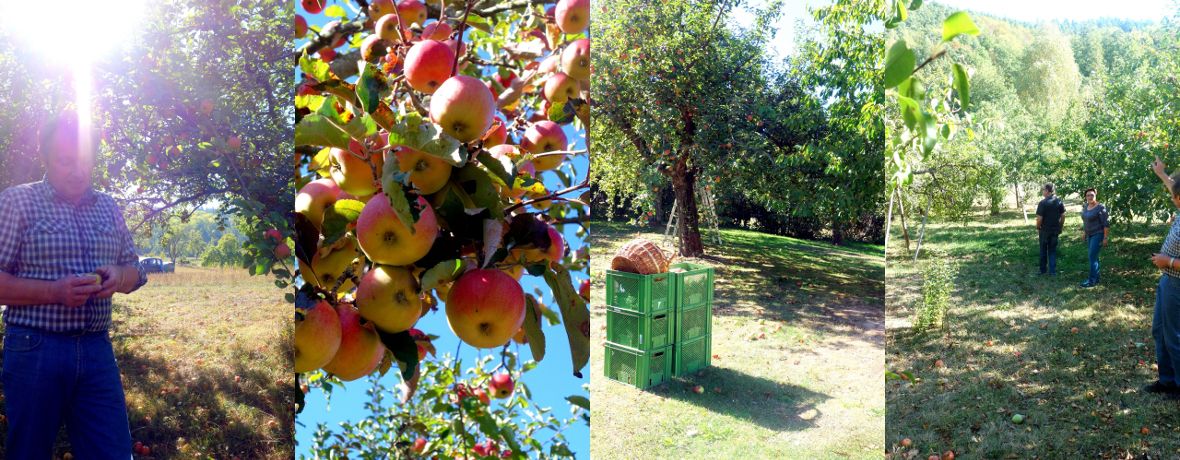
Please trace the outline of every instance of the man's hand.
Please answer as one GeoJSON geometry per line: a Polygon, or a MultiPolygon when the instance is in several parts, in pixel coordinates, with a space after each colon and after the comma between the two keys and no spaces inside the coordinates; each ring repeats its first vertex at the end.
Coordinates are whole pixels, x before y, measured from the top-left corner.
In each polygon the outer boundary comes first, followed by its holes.
{"type": "Polygon", "coordinates": [[[97,298],[111,298],[123,283],[123,271],[122,267],[113,265],[106,265],[96,269],[96,273],[101,275],[104,281],[101,285],[101,289],[96,295],[97,298]]]}
{"type": "Polygon", "coordinates": [[[1158,156],[1155,156],[1151,166],[1151,168],[1156,175],[1162,178],[1167,177],[1165,164],[1160,160],[1158,156]]]}
{"type": "Polygon", "coordinates": [[[1173,258],[1169,256],[1158,253],[1154,253],[1151,258],[1152,263],[1158,268],[1161,269],[1167,268],[1171,262],[1173,258]]]}
{"type": "Polygon", "coordinates": [[[78,307],[84,305],[91,296],[102,291],[102,286],[96,283],[92,277],[88,276],[79,276],[71,275],[62,278],[54,282],[54,291],[56,295],[56,302],[71,307],[78,307]]]}

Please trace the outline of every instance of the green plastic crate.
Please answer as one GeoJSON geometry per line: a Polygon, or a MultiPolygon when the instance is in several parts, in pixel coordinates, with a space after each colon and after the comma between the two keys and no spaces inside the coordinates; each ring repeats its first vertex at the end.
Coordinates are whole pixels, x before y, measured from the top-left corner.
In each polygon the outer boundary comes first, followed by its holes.
{"type": "Polygon", "coordinates": [[[704,336],[693,340],[682,341],[678,341],[675,346],[675,361],[674,376],[684,376],[708,367],[711,362],[711,338],[708,334],[704,336]]]}
{"type": "Polygon", "coordinates": [[[670,270],[680,268],[683,272],[673,272],[676,298],[676,308],[680,309],[704,305],[711,305],[713,298],[714,272],[712,267],[691,263],[683,262],[670,265],[670,270]]]}
{"type": "Polygon", "coordinates": [[[675,324],[676,316],[670,311],[650,315],[646,315],[607,306],[607,340],[616,344],[643,351],[653,350],[672,345],[675,337],[675,324]]]}
{"type": "Polygon", "coordinates": [[[606,280],[607,297],[606,301],[608,306],[644,314],[653,314],[669,310],[673,307],[675,300],[675,277],[669,273],[664,273],[649,275],[642,275],[620,271],[608,270],[606,280]]]}
{"type": "Polygon", "coordinates": [[[673,347],[667,347],[650,351],[642,351],[616,344],[607,341],[604,354],[605,358],[604,367],[605,377],[643,389],[657,385],[671,378],[673,367],[673,347]]]}
{"type": "MultiPolygon", "coordinates": [[[[677,309],[675,314],[676,320],[676,330],[675,341],[680,342],[692,340],[710,335],[711,331],[711,319],[712,309],[711,305],[706,304],[693,307],[684,307],[677,309]]],[[[608,323],[608,332],[610,327],[608,323]]]]}

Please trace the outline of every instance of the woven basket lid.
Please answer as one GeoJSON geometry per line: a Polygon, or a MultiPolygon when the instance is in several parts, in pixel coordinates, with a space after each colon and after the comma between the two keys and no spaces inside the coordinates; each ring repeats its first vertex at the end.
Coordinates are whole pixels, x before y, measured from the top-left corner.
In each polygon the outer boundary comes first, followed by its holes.
{"type": "Polygon", "coordinates": [[[611,268],[615,270],[646,275],[667,272],[671,259],[653,242],[643,239],[636,239],[625,244],[617,251],[611,263],[611,268]]]}

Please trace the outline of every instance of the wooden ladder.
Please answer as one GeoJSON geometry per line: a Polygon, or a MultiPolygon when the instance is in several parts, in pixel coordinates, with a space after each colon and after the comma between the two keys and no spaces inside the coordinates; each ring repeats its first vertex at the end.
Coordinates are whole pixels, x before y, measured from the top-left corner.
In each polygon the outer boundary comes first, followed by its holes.
{"type": "MultiPolygon", "coordinates": [[[[719,228],[719,221],[715,209],[715,204],[711,190],[705,188],[700,185],[703,181],[707,183],[707,178],[697,182],[695,190],[699,206],[704,212],[703,219],[705,224],[712,229],[714,239],[719,246],[723,244],[719,228]]],[[[681,217],[678,200],[674,200],[666,228],[664,242],[666,244],[674,237],[678,248],[681,237],[679,228],[676,224],[681,217]]]]}

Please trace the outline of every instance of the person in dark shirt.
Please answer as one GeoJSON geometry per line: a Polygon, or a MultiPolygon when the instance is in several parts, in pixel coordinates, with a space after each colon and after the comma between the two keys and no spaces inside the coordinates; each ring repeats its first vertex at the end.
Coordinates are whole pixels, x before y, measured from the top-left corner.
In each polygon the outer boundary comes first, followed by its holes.
{"type": "Polygon", "coordinates": [[[1081,283],[1081,287],[1087,288],[1099,285],[1099,252],[1107,243],[1109,233],[1108,210],[1096,200],[1096,189],[1090,188],[1085,191],[1085,203],[1082,210],[1083,232],[1087,244],[1090,269],[1088,278],[1081,283]]]}
{"type": "Polygon", "coordinates": [[[1039,235],[1040,249],[1040,274],[1056,276],[1057,272],[1056,268],[1057,248],[1060,234],[1063,228],[1065,208],[1060,199],[1054,195],[1055,189],[1053,183],[1046,183],[1043,188],[1044,199],[1038,204],[1036,212],[1036,224],[1039,235]]]}

